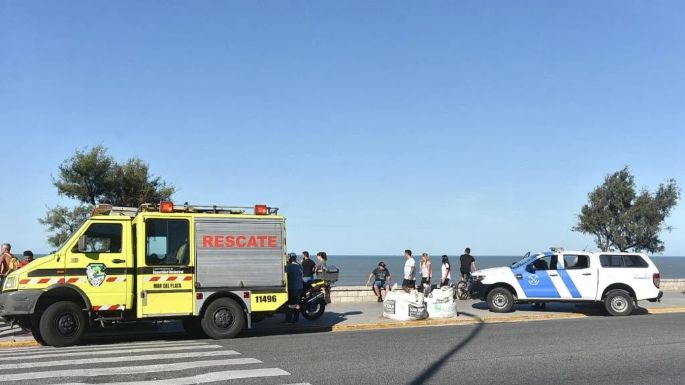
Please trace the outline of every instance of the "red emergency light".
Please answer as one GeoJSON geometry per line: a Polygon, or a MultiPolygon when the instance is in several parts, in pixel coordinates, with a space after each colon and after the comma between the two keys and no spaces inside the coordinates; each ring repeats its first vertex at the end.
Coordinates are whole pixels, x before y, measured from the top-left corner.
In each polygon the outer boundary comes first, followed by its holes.
{"type": "Polygon", "coordinates": [[[167,201],[162,201],[160,204],[160,209],[159,207],[160,212],[165,213],[173,213],[174,209],[174,207],[173,202],[167,201]]]}
{"type": "Polygon", "coordinates": [[[255,205],[255,210],[254,208],[255,214],[256,215],[267,215],[268,213],[268,209],[267,205],[255,205]]]}

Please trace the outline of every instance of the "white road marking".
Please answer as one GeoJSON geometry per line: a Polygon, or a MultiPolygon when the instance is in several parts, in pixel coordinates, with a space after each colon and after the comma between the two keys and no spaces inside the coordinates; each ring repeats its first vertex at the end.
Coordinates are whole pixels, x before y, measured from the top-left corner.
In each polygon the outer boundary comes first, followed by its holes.
{"type": "MultiPolygon", "coordinates": [[[[208,373],[198,375],[189,377],[165,379],[166,380],[152,380],[148,381],[107,383],[113,385],[121,385],[125,384],[130,385],[187,385],[214,382],[222,382],[227,380],[262,377],[287,376],[291,373],[278,368],[265,368],[263,369],[239,370],[233,370],[208,373]]],[[[89,385],[89,383],[72,383],[72,385],[89,385]]]]}
{"type": "Polygon", "coordinates": [[[200,350],[223,348],[219,345],[198,345],[196,346],[183,346],[161,347],[149,347],[134,349],[111,350],[111,349],[106,350],[83,352],[77,352],[59,353],[39,354],[31,355],[25,354],[20,357],[28,357],[32,360],[45,358],[62,357],[68,356],[69,357],[89,356],[100,355],[109,355],[126,354],[130,357],[136,357],[129,354],[152,352],[159,352],[180,351],[202,349],[200,350]]]}
{"type": "MultiPolygon", "coordinates": [[[[127,355],[116,357],[88,358],[82,359],[72,359],[73,355],[64,356],[64,360],[35,362],[33,361],[0,365],[0,370],[5,370],[56,366],[106,363],[127,362],[136,361],[134,362],[155,360],[183,358],[215,357],[224,356],[239,355],[239,353],[231,350],[227,351],[194,352],[178,353],[173,353],[133,356],[127,355]]],[[[35,357],[31,357],[32,361],[35,357]]]]}
{"type": "MultiPolygon", "coordinates": [[[[229,359],[198,361],[185,362],[136,366],[108,368],[90,368],[72,369],[49,371],[33,371],[25,373],[3,374],[2,380],[7,382],[49,378],[84,377],[127,375],[136,374],[180,371],[215,366],[236,365],[259,364],[264,362],[253,358],[238,358],[236,359],[229,359]]],[[[165,380],[165,384],[170,383],[165,380]]]]}
{"type": "Polygon", "coordinates": [[[218,345],[208,345],[207,343],[180,341],[173,342],[160,342],[140,344],[91,345],[77,346],[65,348],[45,347],[41,347],[22,349],[1,350],[0,357],[9,356],[13,357],[18,356],[30,355],[33,356],[37,354],[50,353],[61,354],[75,352],[91,352],[113,350],[118,350],[126,348],[134,349],[140,347],[149,347],[164,348],[181,346],[196,347],[204,346],[223,347],[218,345]]]}

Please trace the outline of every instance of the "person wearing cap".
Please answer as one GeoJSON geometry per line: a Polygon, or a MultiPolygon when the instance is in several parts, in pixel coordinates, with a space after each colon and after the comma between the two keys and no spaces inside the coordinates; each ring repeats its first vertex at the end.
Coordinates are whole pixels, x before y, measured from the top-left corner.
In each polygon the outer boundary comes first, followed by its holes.
{"type": "Polygon", "coordinates": [[[32,252],[33,251],[27,250],[23,252],[23,259],[20,263],[19,266],[20,268],[25,266],[27,265],[34,260],[34,256],[32,252]]]}
{"type": "Polygon", "coordinates": [[[300,305],[303,293],[303,273],[301,265],[297,261],[297,257],[295,253],[289,254],[288,264],[286,269],[288,288],[288,304],[286,308],[286,315],[285,322],[295,323],[299,321],[300,305]]]}
{"type": "Polygon", "coordinates": [[[374,293],[377,295],[377,301],[383,303],[382,290],[388,291],[390,285],[391,275],[384,262],[382,260],[376,268],[372,271],[367,280],[366,286],[368,286],[373,276],[374,279],[373,288],[374,293]]]}

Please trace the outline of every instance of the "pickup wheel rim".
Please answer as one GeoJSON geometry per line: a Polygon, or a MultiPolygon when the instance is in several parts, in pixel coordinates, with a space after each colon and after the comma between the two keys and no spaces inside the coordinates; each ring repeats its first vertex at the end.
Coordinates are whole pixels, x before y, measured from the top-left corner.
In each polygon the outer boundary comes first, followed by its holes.
{"type": "Polygon", "coordinates": [[[628,305],[626,299],[621,296],[617,296],[611,299],[611,306],[614,311],[619,312],[623,312],[627,309],[628,305]]]}
{"type": "Polygon", "coordinates": [[[492,301],[494,305],[498,308],[504,308],[506,307],[508,303],[508,299],[507,298],[504,294],[500,293],[496,293],[493,297],[492,301]]]}
{"type": "Polygon", "coordinates": [[[55,328],[58,333],[62,336],[66,337],[70,337],[77,333],[80,327],[79,322],[77,318],[74,314],[69,312],[64,312],[66,313],[62,313],[55,318],[55,328]]]}
{"type": "Polygon", "coordinates": [[[219,328],[224,329],[228,329],[234,324],[235,320],[233,313],[230,309],[223,307],[216,310],[213,317],[213,321],[215,325],[219,328]]]}

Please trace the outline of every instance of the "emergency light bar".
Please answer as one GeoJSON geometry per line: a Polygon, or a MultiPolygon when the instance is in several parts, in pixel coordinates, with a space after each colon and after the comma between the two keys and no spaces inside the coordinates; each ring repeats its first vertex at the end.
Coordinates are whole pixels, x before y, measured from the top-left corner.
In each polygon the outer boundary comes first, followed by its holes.
{"type": "Polygon", "coordinates": [[[154,205],[148,204],[144,204],[140,207],[145,211],[158,211],[164,213],[182,212],[197,213],[247,214],[248,210],[253,210],[254,215],[276,215],[279,209],[274,207],[270,207],[264,204],[258,204],[252,207],[243,207],[214,205],[189,205],[187,202],[181,205],[174,205],[174,203],[170,201],[161,201],[156,209],[154,205]]]}

